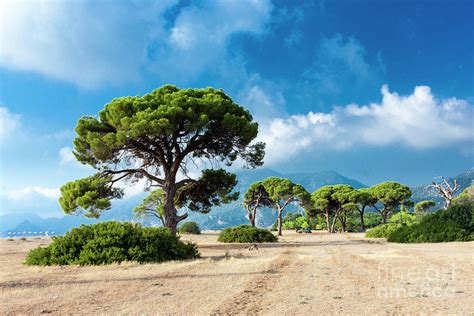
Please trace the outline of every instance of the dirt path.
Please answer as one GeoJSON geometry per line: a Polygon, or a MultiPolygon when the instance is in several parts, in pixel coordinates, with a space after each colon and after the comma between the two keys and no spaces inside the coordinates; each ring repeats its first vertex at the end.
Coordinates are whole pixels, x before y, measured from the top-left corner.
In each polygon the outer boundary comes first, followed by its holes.
{"type": "Polygon", "coordinates": [[[315,234],[301,235],[287,232],[278,244],[259,245],[258,251],[249,251],[246,245],[224,245],[216,242],[216,234],[186,237],[198,242],[203,258],[191,261],[141,265],[133,263],[94,267],[30,267],[22,265],[26,252],[39,244],[47,244],[47,239],[16,240],[12,241],[0,240],[0,315],[33,314],[47,313],[60,315],[68,313],[138,315],[196,315],[259,314],[263,315],[330,314],[472,314],[474,310],[474,243],[420,244],[416,245],[391,244],[381,240],[366,240],[361,234],[338,235],[315,234]]]}
{"type": "Polygon", "coordinates": [[[291,256],[293,252],[291,248],[285,248],[277,257],[270,262],[268,268],[260,272],[259,275],[246,284],[241,291],[226,301],[214,311],[210,314],[255,314],[261,312],[263,307],[261,303],[263,297],[267,296],[272,292],[274,284],[285,274],[290,264],[293,264],[291,256]]]}

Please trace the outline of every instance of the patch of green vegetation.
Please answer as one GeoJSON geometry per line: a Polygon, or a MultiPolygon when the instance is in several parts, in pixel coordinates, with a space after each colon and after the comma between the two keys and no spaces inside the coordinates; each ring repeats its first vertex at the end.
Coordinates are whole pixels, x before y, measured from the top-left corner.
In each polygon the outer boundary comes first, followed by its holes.
{"type": "Polygon", "coordinates": [[[383,224],[372,228],[366,232],[365,236],[369,238],[388,238],[388,236],[398,229],[402,227],[413,225],[419,221],[419,217],[406,211],[401,211],[391,216],[387,224],[383,224]]]}
{"type": "Polygon", "coordinates": [[[383,224],[371,229],[366,232],[365,236],[369,238],[386,238],[392,233],[400,227],[401,225],[393,223],[389,223],[387,224],[383,224]]]}
{"type": "Polygon", "coordinates": [[[391,242],[408,243],[431,242],[467,241],[473,240],[474,234],[474,203],[467,203],[465,204],[457,204],[451,205],[448,209],[439,211],[437,213],[431,214],[423,218],[419,223],[408,226],[404,226],[397,229],[387,236],[387,240],[391,242]]]}
{"type": "MultiPolygon", "coordinates": [[[[367,212],[364,214],[365,224],[365,228],[368,229],[373,228],[380,225],[382,221],[382,220],[379,214],[375,212],[367,212]]],[[[352,217],[354,220],[355,222],[355,217],[352,217]]]]}
{"type": "Polygon", "coordinates": [[[451,222],[444,223],[437,221],[428,221],[411,226],[403,226],[388,234],[387,240],[391,242],[406,243],[438,242],[461,241],[467,241],[471,240],[471,236],[463,229],[451,222]]]}
{"type": "Polygon", "coordinates": [[[269,231],[270,230],[253,227],[249,225],[239,225],[241,226],[230,227],[223,230],[219,236],[218,241],[226,243],[254,243],[273,242],[277,242],[278,238],[269,231]]]}
{"type": "Polygon", "coordinates": [[[404,210],[397,213],[393,215],[389,218],[388,222],[393,224],[397,224],[401,226],[410,225],[417,223],[420,221],[419,217],[418,217],[414,214],[407,212],[409,211],[404,210]]]}
{"type": "Polygon", "coordinates": [[[474,185],[471,185],[464,190],[455,198],[454,198],[452,202],[455,204],[459,204],[474,203],[474,185]]]}
{"type": "MultiPolygon", "coordinates": [[[[360,213],[353,213],[347,214],[346,221],[346,232],[359,232],[363,231],[361,227],[360,213]]],[[[373,212],[365,212],[364,217],[364,224],[365,229],[370,229],[380,225],[382,221],[380,214],[373,212]]],[[[311,220],[315,222],[314,229],[319,230],[327,230],[327,227],[324,215],[318,214],[311,220]]],[[[339,220],[335,224],[335,231],[342,231],[342,226],[339,220]]]]}
{"type": "Polygon", "coordinates": [[[95,265],[115,263],[126,261],[133,261],[141,263],[161,262],[165,261],[189,259],[200,257],[195,244],[182,242],[179,237],[173,236],[169,230],[165,228],[144,227],[134,223],[109,221],[91,225],[83,225],[68,232],[63,236],[55,236],[52,243],[44,248],[39,247],[30,251],[26,259],[25,263],[29,265],[68,265],[72,264],[87,265],[95,265]]]}
{"type": "Polygon", "coordinates": [[[191,221],[187,222],[185,222],[179,226],[178,231],[179,233],[184,234],[201,234],[201,232],[197,222],[191,221]]]}
{"type": "MultiPolygon", "coordinates": [[[[298,213],[287,213],[282,220],[282,228],[286,230],[309,229],[313,230],[317,228],[318,219],[313,217],[313,218],[309,217],[309,216],[298,213]]],[[[278,221],[275,221],[271,228],[272,231],[276,231],[277,227],[278,221]]]]}

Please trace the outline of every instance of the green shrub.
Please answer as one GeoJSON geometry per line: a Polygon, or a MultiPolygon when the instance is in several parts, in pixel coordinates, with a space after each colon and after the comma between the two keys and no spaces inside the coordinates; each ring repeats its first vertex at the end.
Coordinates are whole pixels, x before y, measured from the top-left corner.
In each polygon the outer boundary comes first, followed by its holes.
{"type": "MultiPolygon", "coordinates": [[[[316,229],[317,223],[317,219],[309,217],[305,215],[298,213],[287,213],[282,219],[282,228],[286,230],[306,229],[307,228],[312,229],[316,229]]],[[[277,219],[272,226],[270,230],[273,231],[277,231],[277,219]]]]}
{"type": "Polygon", "coordinates": [[[390,234],[389,234],[387,239],[389,242],[408,243],[437,242],[462,241],[469,241],[470,237],[465,230],[459,227],[459,226],[452,222],[429,221],[422,224],[417,224],[410,226],[404,226],[399,228],[390,234]]]}
{"type": "Polygon", "coordinates": [[[408,211],[401,211],[391,216],[388,221],[391,223],[403,225],[410,225],[418,222],[419,218],[415,215],[407,212],[408,211]]]}
{"type": "Polygon", "coordinates": [[[293,220],[286,220],[286,222],[284,218],[282,225],[283,229],[287,230],[306,229],[314,229],[316,225],[314,220],[311,219],[303,215],[299,214],[298,215],[300,216],[296,216],[293,220]]]}
{"type": "Polygon", "coordinates": [[[420,221],[419,217],[406,211],[401,211],[391,216],[387,224],[384,224],[374,227],[367,231],[365,236],[371,238],[388,238],[393,232],[402,227],[407,227],[417,223],[420,221]]]}
{"type": "Polygon", "coordinates": [[[379,213],[373,212],[365,212],[364,216],[365,228],[368,229],[373,228],[380,225],[382,223],[382,219],[379,213]]]}
{"type": "Polygon", "coordinates": [[[439,221],[451,221],[455,223],[462,228],[470,231],[474,231],[474,203],[466,203],[462,204],[454,204],[450,206],[447,210],[443,210],[436,213],[434,215],[435,218],[439,216],[439,221]]]}
{"type": "Polygon", "coordinates": [[[428,242],[468,241],[473,240],[474,230],[473,218],[474,210],[474,204],[470,203],[458,204],[450,206],[447,210],[442,210],[424,217],[421,222],[410,226],[401,227],[388,235],[387,240],[391,242],[409,243],[428,242]]]}
{"type": "Polygon", "coordinates": [[[371,229],[366,232],[365,236],[371,238],[387,238],[389,235],[400,227],[400,225],[392,223],[387,223],[389,224],[383,224],[378,226],[371,229]]]}
{"type": "Polygon", "coordinates": [[[453,199],[452,203],[455,204],[459,204],[474,203],[474,185],[470,185],[470,186],[463,190],[457,197],[453,199]]]}
{"type": "Polygon", "coordinates": [[[91,225],[83,225],[68,232],[63,236],[55,236],[52,243],[46,247],[31,250],[28,254],[25,263],[31,265],[66,265],[71,264],[90,265],[107,264],[125,261],[135,261],[141,263],[197,258],[199,255],[196,244],[181,242],[178,237],[172,235],[168,229],[164,228],[142,227],[141,225],[126,222],[122,223],[110,221],[91,225]]]}
{"type": "Polygon", "coordinates": [[[185,222],[179,226],[178,231],[179,233],[184,234],[200,234],[201,232],[197,223],[193,221],[189,221],[191,222],[185,222]]]}
{"type": "Polygon", "coordinates": [[[42,266],[51,264],[50,263],[50,259],[51,255],[50,251],[50,247],[39,247],[29,251],[26,261],[27,264],[34,265],[42,265],[42,266]]]}
{"type": "Polygon", "coordinates": [[[249,225],[240,225],[242,226],[231,227],[224,229],[219,236],[218,241],[228,243],[254,243],[271,242],[275,242],[279,239],[269,231],[270,230],[257,228],[249,225]]]}

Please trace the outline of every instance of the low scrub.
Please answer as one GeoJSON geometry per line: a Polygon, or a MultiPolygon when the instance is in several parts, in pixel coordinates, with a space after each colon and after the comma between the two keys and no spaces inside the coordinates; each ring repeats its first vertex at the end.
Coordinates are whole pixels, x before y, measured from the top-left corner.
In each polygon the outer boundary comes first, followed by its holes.
{"type": "Polygon", "coordinates": [[[464,241],[468,241],[473,240],[474,234],[474,204],[471,203],[453,205],[447,209],[424,217],[421,222],[410,226],[401,227],[388,235],[387,240],[391,242],[408,243],[435,242],[464,241]]]}
{"type": "Polygon", "coordinates": [[[257,228],[249,225],[240,225],[242,226],[231,227],[224,229],[219,236],[218,241],[228,243],[254,243],[273,242],[277,242],[278,238],[269,231],[270,230],[257,228]]]}
{"type": "MultiPolygon", "coordinates": [[[[298,213],[287,213],[282,220],[282,228],[286,230],[316,229],[316,225],[317,221],[315,218],[311,218],[302,214],[298,213]]],[[[276,220],[272,226],[270,231],[277,231],[277,227],[278,221],[276,220]]]]}
{"type": "Polygon", "coordinates": [[[461,228],[452,222],[429,221],[418,224],[401,227],[388,235],[387,239],[389,242],[408,243],[438,242],[461,241],[467,241],[471,240],[471,237],[467,231],[461,228]]]}
{"type": "Polygon", "coordinates": [[[418,218],[416,216],[405,211],[398,212],[389,219],[389,223],[380,225],[372,228],[366,232],[365,236],[371,238],[386,238],[394,232],[399,229],[403,227],[407,227],[415,224],[418,222],[418,218]]]}
{"type": "Polygon", "coordinates": [[[126,261],[133,261],[141,263],[158,262],[196,258],[199,254],[195,244],[182,242],[178,237],[172,235],[169,230],[165,228],[143,227],[141,225],[127,222],[122,223],[112,221],[89,225],[83,225],[68,232],[63,236],[53,237],[53,242],[46,247],[33,249],[28,254],[25,263],[29,265],[68,265],[72,264],[87,265],[95,265],[115,263],[126,261]]]}
{"type": "Polygon", "coordinates": [[[365,236],[371,238],[386,238],[392,233],[396,230],[401,227],[401,225],[393,223],[389,223],[387,224],[383,224],[376,227],[372,228],[366,232],[365,236]]]}
{"type": "Polygon", "coordinates": [[[179,226],[178,231],[179,233],[184,234],[200,234],[201,232],[199,227],[197,223],[193,221],[189,221],[191,222],[185,222],[179,226]]]}

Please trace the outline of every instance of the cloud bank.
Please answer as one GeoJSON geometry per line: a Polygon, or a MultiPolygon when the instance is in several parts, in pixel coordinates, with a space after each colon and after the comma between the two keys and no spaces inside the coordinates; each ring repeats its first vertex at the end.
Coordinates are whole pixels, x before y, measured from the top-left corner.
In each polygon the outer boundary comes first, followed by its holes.
{"type": "Polygon", "coordinates": [[[59,188],[49,188],[37,186],[29,186],[24,188],[15,190],[10,190],[2,193],[7,199],[19,201],[25,199],[29,199],[35,196],[41,196],[49,199],[56,200],[60,197],[60,192],[59,188]]]}
{"type": "Polygon", "coordinates": [[[266,163],[271,164],[288,160],[297,155],[306,153],[333,150],[343,151],[358,146],[377,146],[398,145],[420,150],[456,146],[472,145],[474,138],[473,130],[474,118],[473,105],[464,100],[454,98],[436,99],[429,86],[416,86],[412,94],[405,96],[390,91],[385,84],[381,89],[382,97],[381,102],[364,105],[350,104],[343,107],[335,107],[331,112],[325,113],[310,112],[302,115],[293,115],[287,118],[275,118],[263,124],[259,139],[267,143],[266,163]]]}
{"type": "Polygon", "coordinates": [[[138,71],[146,56],[145,51],[150,31],[159,32],[165,22],[161,17],[165,10],[174,5],[176,1],[161,1],[156,4],[150,2],[130,3],[118,2],[111,6],[106,2],[82,1],[19,1],[7,0],[0,3],[0,36],[2,43],[0,54],[0,65],[5,68],[37,72],[51,78],[63,80],[88,88],[100,85],[130,80],[138,76],[138,71]],[[147,26],[144,21],[150,22],[147,26]]]}
{"type": "Polygon", "coordinates": [[[0,51],[0,67],[14,70],[31,71],[55,79],[67,81],[84,88],[94,88],[109,84],[118,84],[139,79],[144,70],[150,70],[159,75],[168,76],[172,74],[183,77],[192,77],[208,67],[215,68],[216,60],[222,59],[232,35],[242,33],[261,34],[264,30],[264,26],[270,17],[272,6],[269,0],[260,1],[254,0],[205,1],[180,8],[174,20],[169,20],[168,12],[178,4],[178,0],[117,2],[111,7],[108,2],[82,1],[23,1],[5,0],[0,3],[0,36],[2,49],[0,51]]]}

